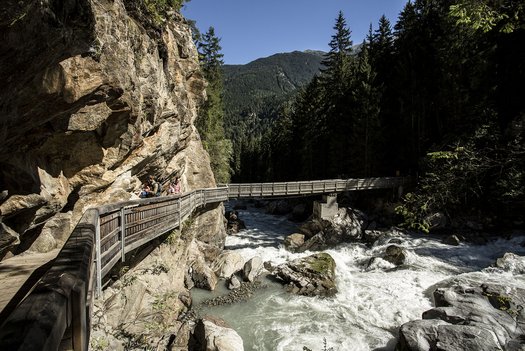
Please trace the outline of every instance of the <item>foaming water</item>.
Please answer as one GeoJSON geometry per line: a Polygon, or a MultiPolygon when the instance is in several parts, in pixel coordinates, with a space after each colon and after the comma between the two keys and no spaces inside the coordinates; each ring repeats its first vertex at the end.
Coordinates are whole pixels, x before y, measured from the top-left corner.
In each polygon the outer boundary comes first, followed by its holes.
{"type": "MultiPolygon", "coordinates": [[[[525,279],[489,268],[483,270],[506,252],[525,254],[525,248],[521,247],[524,237],[508,240],[499,240],[483,246],[465,245],[449,246],[427,236],[414,238],[402,236],[400,245],[408,250],[407,264],[397,268],[384,260],[378,260],[379,264],[368,267],[369,260],[380,255],[388,244],[379,243],[370,248],[358,243],[341,245],[335,249],[326,250],[336,261],[336,278],[338,293],[332,298],[303,297],[286,293],[279,284],[265,278],[267,287],[258,291],[250,301],[227,306],[209,307],[203,312],[224,318],[243,338],[246,351],[303,351],[303,345],[315,351],[323,350],[323,339],[326,338],[327,346],[337,351],[359,350],[394,350],[398,326],[413,319],[420,319],[423,312],[431,308],[431,293],[440,281],[470,272],[481,271],[474,274],[486,280],[525,288],[525,279]]],[[[226,239],[226,249],[237,251],[247,260],[255,256],[261,256],[263,260],[278,264],[300,257],[309,255],[313,252],[297,254],[290,253],[281,246],[284,237],[297,231],[296,225],[283,217],[266,214],[260,210],[251,209],[247,211],[239,211],[240,218],[244,220],[248,229],[226,239]]],[[[196,301],[218,294],[199,291],[193,294],[196,301]]]]}

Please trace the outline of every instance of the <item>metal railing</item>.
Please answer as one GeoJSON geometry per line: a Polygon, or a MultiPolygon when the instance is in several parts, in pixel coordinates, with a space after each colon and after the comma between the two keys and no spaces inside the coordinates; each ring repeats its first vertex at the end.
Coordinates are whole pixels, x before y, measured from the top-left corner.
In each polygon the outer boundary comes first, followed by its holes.
{"type": "Polygon", "coordinates": [[[88,346],[92,307],[94,296],[100,296],[103,279],[119,261],[125,262],[127,253],[180,226],[191,214],[195,209],[208,204],[226,201],[230,198],[297,196],[357,190],[392,188],[408,184],[409,178],[367,178],[369,179],[326,180],[303,182],[236,184],[231,184],[213,188],[197,190],[177,196],[170,196],[129,201],[112,204],[90,209],[85,212],[50,268],[39,281],[31,292],[16,308],[0,328],[0,350],[55,350],[65,343],[75,350],[87,350],[88,346]],[[70,338],[65,341],[65,333],[69,329],[70,338]]]}

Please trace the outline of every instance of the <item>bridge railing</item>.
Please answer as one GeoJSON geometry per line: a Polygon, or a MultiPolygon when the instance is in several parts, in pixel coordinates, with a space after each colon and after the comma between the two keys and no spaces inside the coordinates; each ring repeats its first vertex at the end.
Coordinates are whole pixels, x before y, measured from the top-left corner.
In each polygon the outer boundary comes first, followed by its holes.
{"type": "Polygon", "coordinates": [[[281,182],[269,183],[254,183],[232,184],[228,184],[228,198],[234,198],[257,197],[280,197],[303,195],[310,195],[348,191],[374,189],[381,189],[401,186],[409,182],[411,178],[403,177],[386,177],[382,178],[344,179],[319,180],[313,181],[281,182]]]}
{"type": "Polygon", "coordinates": [[[102,288],[102,281],[119,260],[124,262],[127,253],[178,227],[199,207],[207,204],[225,201],[231,198],[284,196],[316,194],[365,189],[388,188],[402,185],[408,182],[407,178],[372,178],[364,179],[333,180],[281,183],[231,184],[214,188],[197,190],[177,196],[171,196],[136,200],[111,204],[87,210],[82,217],[50,268],[44,275],[29,294],[0,327],[0,350],[56,350],[66,342],[66,348],[77,350],[88,350],[92,305],[95,296],[100,296],[102,288]],[[70,338],[66,339],[65,334],[68,329],[70,338]]]}

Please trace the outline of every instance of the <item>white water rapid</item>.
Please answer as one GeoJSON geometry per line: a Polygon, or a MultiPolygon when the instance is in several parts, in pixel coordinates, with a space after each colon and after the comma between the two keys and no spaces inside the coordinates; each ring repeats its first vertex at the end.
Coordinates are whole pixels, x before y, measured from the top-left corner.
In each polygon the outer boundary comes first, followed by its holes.
{"type": "MultiPolygon", "coordinates": [[[[381,265],[367,270],[366,265],[371,257],[378,256],[388,244],[377,243],[371,248],[359,243],[345,244],[327,251],[337,263],[336,274],[338,293],[332,298],[317,298],[298,296],[285,292],[280,284],[265,280],[269,287],[257,291],[249,301],[225,306],[207,307],[204,312],[225,319],[243,338],[245,351],[302,351],[304,345],[314,351],[324,350],[323,338],[326,338],[326,349],[333,347],[334,351],[393,350],[396,342],[397,329],[402,323],[421,318],[422,313],[432,307],[431,296],[436,283],[455,276],[477,271],[488,281],[525,287],[524,279],[488,267],[506,252],[514,252],[521,255],[525,255],[525,248],[521,246],[525,237],[516,237],[510,240],[500,239],[481,246],[462,244],[458,246],[448,246],[429,236],[410,237],[404,236],[400,245],[409,250],[408,264],[398,268],[385,261],[380,260],[381,265]]],[[[312,253],[292,254],[280,246],[285,236],[296,232],[296,224],[288,221],[285,217],[269,215],[260,210],[250,208],[246,211],[239,211],[239,217],[245,221],[248,229],[226,239],[226,250],[236,250],[247,260],[257,255],[268,261],[277,264],[312,253]]],[[[214,293],[199,291],[193,293],[195,301],[225,293],[223,289],[214,293]]]]}

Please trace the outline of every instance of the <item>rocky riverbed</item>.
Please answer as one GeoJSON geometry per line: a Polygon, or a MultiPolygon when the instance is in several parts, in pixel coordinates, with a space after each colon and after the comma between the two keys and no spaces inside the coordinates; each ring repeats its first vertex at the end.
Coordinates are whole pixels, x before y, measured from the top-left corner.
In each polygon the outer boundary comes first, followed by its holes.
{"type": "MultiPolygon", "coordinates": [[[[321,251],[330,255],[335,263],[335,285],[338,292],[329,298],[310,297],[291,294],[277,281],[263,279],[264,289],[255,289],[246,301],[234,305],[204,306],[202,312],[219,316],[228,322],[243,338],[245,350],[302,350],[303,346],[315,350],[322,349],[324,337],[327,346],[339,350],[394,350],[396,346],[404,350],[432,350],[439,345],[449,345],[454,351],[476,346],[481,351],[496,345],[502,349],[520,349],[523,335],[520,313],[521,309],[520,291],[525,288],[525,279],[522,272],[525,237],[520,233],[513,233],[505,238],[488,238],[487,243],[482,245],[471,242],[448,242],[441,237],[408,233],[396,228],[386,230],[368,229],[370,224],[359,220],[358,212],[349,211],[345,218],[354,217],[359,221],[360,230],[356,231],[357,237],[352,238],[352,229],[339,231],[337,221],[330,231],[345,240],[339,243],[331,242],[321,251]],[[478,339],[486,339],[484,344],[473,344],[469,338],[473,335],[478,339]],[[490,321],[503,321],[493,327],[490,321]],[[480,310],[472,310],[473,304],[480,310]],[[445,296],[440,301],[436,296],[445,296]]],[[[311,255],[313,251],[291,252],[284,248],[284,239],[291,233],[301,233],[297,225],[280,216],[269,215],[260,209],[249,208],[237,212],[249,228],[226,239],[226,249],[241,255],[245,261],[257,255],[276,268],[311,255]]],[[[193,292],[194,302],[212,297],[205,293],[193,292]]]]}

